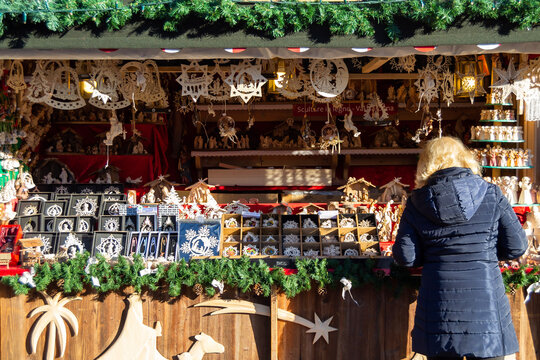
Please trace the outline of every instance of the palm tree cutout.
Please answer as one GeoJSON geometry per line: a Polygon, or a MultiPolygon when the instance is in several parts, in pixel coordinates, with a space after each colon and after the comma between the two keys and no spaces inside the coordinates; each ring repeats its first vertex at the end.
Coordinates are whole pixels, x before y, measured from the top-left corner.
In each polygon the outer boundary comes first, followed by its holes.
{"type": "Polygon", "coordinates": [[[34,309],[27,315],[30,318],[39,313],[43,313],[37,320],[34,325],[29,334],[31,347],[31,354],[36,353],[37,344],[40,337],[44,330],[48,327],[49,329],[47,339],[47,349],[46,360],[54,360],[57,340],[58,336],[59,357],[63,357],[65,352],[67,337],[66,327],[64,321],[70,325],[72,331],[72,335],[76,336],[78,332],[78,320],[72,312],[64,307],[69,301],[82,299],[79,297],[68,297],[60,299],[61,293],[57,293],[53,298],[44,292],[40,292],[44,299],[45,304],[34,309]]]}

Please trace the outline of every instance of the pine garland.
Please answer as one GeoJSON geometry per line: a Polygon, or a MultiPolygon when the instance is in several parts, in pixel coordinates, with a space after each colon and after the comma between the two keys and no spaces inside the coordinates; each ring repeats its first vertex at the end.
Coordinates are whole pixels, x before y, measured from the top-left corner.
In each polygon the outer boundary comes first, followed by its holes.
{"type": "Polygon", "coordinates": [[[165,1],[135,0],[129,1],[107,0],[0,0],[0,36],[6,31],[7,24],[19,27],[27,23],[44,24],[50,31],[61,32],[74,27],[91,23],[112,30],[120,29],[130,22],[142,18],[161,22],[165,31],[174,32],[182,28],[189,19],[199,18],[209,24],[226,24],[233,27],[237,26],[260,32],[269,37],[277,38],[292,32],[307,30],[314,24],[322,25],[328,28],[331,34],[355,34],[359,36],[374,36],[376,25],[384,23],[387,36],[394,41],[400,39],[402,35],[401,26],[410,28],[412,26],[444,30],[456,22],[468,19],[474,22],[492,21],[526,29],[531,28],[540,22],[540,0],[455,0],[451,1],[429,0],[383,0],[331,3],[314,1],[310,2],[296,0],[252,3],[236,0],[173,0],[165,1]]]}
{"type": "MultiPolygon", "coordinates": [[[[212,285],[213,280],[223,281],[229,288],[235,288],[244,293],[252,291],[256,284],[258,291],[262,291],[263,296],[269,297],[273,284],[289,298],[311,289],[313,284],[318,288],[325,288],[329,286],[340,286],[340,279],[344,277],[352,281],[353,288],[369,284],[378,287],[388,285],[395,289],[397,295],[404,286],[418,288],[420,281],[419,277],[411,277],[407,269],[393,266],[389,277],[375,268],[375,261],[370,259],[361,262],[348,260],[342,261],[322,259],[300,259],[296,261],[297,273],[286,275],[284,269],[279,267],[271,269],[263,260],[253,261],[247,257],[236,259],[225,258],[205,260],[197,260],[187,263],[183,261],[170,264],[166,267],[162,264],[158,264],[149,275],[141,275],[141,270],[146,269],[145,263],[139,255],[132,260],[122,256],[113,265],[100,255],[97,262],[88,266],[89,253],[84,253],[68,261],[49,264],[35,265],[34,282],[38,291],[43,291],[54,285],[67,294],[81,293],[86,288],[94,288],[99,294],[131,287],[136,291],[166,292],[171,297],[181,296],[183,287],[192,287],[196,284],[202,284],[208,297],[215,295],[216,290],[212,285]],[[93,277],[99,281],[99,286],[94,286],[92,282],[93,277]]],[[[507,293],[540,280],[540,268],[536,267],[527,269],[523,265],[521,268],[502,271],[507,293]]],[[[2,282],[10,286],[17,295],[30,293],[31,288],[24,284],[19,283],[19,275],[2,277],[2,282]]]]}

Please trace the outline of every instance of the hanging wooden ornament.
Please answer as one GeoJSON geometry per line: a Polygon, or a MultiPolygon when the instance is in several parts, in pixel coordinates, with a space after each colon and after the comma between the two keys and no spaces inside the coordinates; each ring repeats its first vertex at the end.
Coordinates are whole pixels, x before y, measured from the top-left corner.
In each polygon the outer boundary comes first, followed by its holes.
{"type": "Polygon", "coordinates": [[[124,96],[118,89],[120,85],[120,74],[117,65],[112,61],[96,61],[94,65],[91,69],[90,75],[91,79],[89,83],[94,87],[91,98],[88,103],[96,107],[103,109],[112,110],[121,109],[129,106],[131,102],[127,99],[124,96]]]}
{"type": "Polygon", "coordinates": [[[194,102],[189,100],[187,97],[183,97],[180,93],[176,93],[174,99],[175,110],[183,114],[186,114],[193,111],[195,107],[194,102]]]}
{"type": "Polygon", "coordinates": [[[246,103],[253,97],[262,97],[262,86],[267,83],[267,79],[261,75],[261,63],[251,64],[248,59],[244,59],[239,65],[231,65],[231,74],[224,80],[231,88],[230,96],[233,97],[237,96],[241,98],[244,103],[246,103]]]}
{"type": "Polygon", "coordinates": [[[196,103],[200,96],[204,96],[208,95],[208,87],[211,82],[211,79],[208,72],[208,65],[201,65],[196,61],[192,61],[189,65],[181,64],[182,71],[181,74],[176,80],[182,87],[182,96],[190,96],[196,103]]]}
{"type": "Polygon", "coordinates": [[[305,70],[300,59],[294,59],[287,62],[285,66],[285,74],[276,86],[279,93],[286,98],[291,100],[308,95],[314,91],[310,83],[310,79],[305,70]]]}
{"type": "Polygon", "coordinates": [[[369,121],[377,122],[387,120],[388,116],[387,108],[386,107],[380,98],[376,93],[372,93],[370,102],[366,106],[364,110],[364,114],[363,116],[364,120],[369,121]]]}
{"type": "Polygon", "coordinates": [[[442,78],[440,86],[441,93],[442,97],[442,101],[447,103],[447,106],[451,106],[449,105],[454,102],[454,77],[452,73],[448,70],[447,70],[442,74],[442,78]]]}
{"type": "Polygon", "coordinates": [[[211,81],[210,85],[208,87],[208,94],[205,96],[211,101],[226,101],[230,99],[231,90],[231,86],[224,80],[230,75],[230,73],[220,68],[220,60],[215,61],[215,65],[214,69],[210,72],[209,76],[211,81]]]}
{"type": "Polygon", "coordinates": [[[317,93],[322,96],[332,98],[338,96],[346,89],[349,78],[349,73],[346,65],[343,59],[315,59],[310,62],[309,68],[311,84],[317,93]]]}
{"type": "Polygon", "coordinates": [[[499,76],[499,80],[494,83],[489,87],[494,88],[498,88],[502,89],[502,99],[506,100],[513,92],[518,100],[524,99],[527,93],[530,88],[530,82],[527,81],[525,75],[528,70],[527,68],[521,69],[516,70],[512,58],[506,71],[496,68],[494,69],[498,76],[499,76]]]}
{"type": "Polygon", "coordinates": [[[120,89],[126,98],[131,99],[133,102],[138,100],[150,104],[164,99],[166,95],[161,86],[157,64],[152,60],[147,60],[143,63],[134,61],[124,64],[120,70],[120,76],[121,82],[120,89]]]}
{"type": "Polygon", "coordinates": [[[26,89],[27,87],[26,83],[24,79],[24,70],[21,61],[17,60],[12,61],[8,79],[6,84],[17,92],[26,89]]]}
{"type": "Polygon", "coordinates": [[[55,70],[63,66],[67,66],[67,63],[63,61],[54,61],[40,60],[36,62],[36,68],[32,76],[26,96],[29,101],[35,103],[43,103],[48,98],[49,98],[52,92],[53,80],[55,70]]]}
{"type": "Polygon", "coordinates": [[[429,67],[426,67],[418,72],[419,78],[415,81],[414,85],[415,85],[419,94],[419,98],[418,111],[421,106],[423,100],[425,104],[429,104],[433,98],[437,97],[438,88],[437,79],[437,72],[429,67]]]}
{"type": "Polygon", "coordinates": [[[86,104],[80,93],[79,79],[78,75],[74,69],[68,66],[61,66],[53,72],[52,80],[53,78],[50,96],[45,99],[44,103],[56,109],[71,110],[80,108],[86,105],[86,104]]]}
{"type": "Polygon", "coordinates": [[[474,102],[474,98],[476,94],[485,94],[486,92],[483,87],[482,84],[484,76],[482,73],[476,74],[474,70],[471,70],[464,74],[460,73],[457,74],[460,80],[459,80],[462,85],[457,94],[468,94],[472,105],[474,102]],[[465,79],[469,79],[469,82],[466,82],[465,79]],[[472,79],[472,85],[470,82],[472,79]]]}
{"type": "Polygon", "coordinates": [[[341,149],[341,143],[344,141],[339,138],[339,132],[335,124],[327,123],[321,130],[321,144],[320,146],[321,150],[326,150],[330,147],[332,154],[337,151],[339,153],[341,149]]]}
{"type": "Polygon", "coordinates": [[[223,115],[218,121],[218,127],[220,132],[220,136],[227,139],[233,143],[236,143],[238,140],[236,133],[235,123],[234,119],[230,116],[223,114],[223,115]]]}
{"type": "Polygon", "coordinates": [[[416,60],[415,55],[409,55],[404,57],[392,58],[390,61],[393,70],[400,71],[404,71],[408,73],[410,73],[414,71],[416,60]]]}

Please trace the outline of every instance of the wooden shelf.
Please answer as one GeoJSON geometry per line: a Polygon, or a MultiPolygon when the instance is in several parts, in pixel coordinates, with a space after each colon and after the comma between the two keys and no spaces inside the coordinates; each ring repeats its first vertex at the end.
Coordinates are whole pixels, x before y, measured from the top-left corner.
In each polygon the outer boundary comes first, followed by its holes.
{"type": "Polygon", "coordinates": [[[499,120],[491,119],[488,119],[484,120],[479,120],[479,122],[493,122],[510,123],[514,123],[518,121],[515,119],[509,119],[499,120]]]}
{"type": "Polygon", "coordinates": [[[511,170],[518,169],[531,169],[534,167],[532,166],[514,167],[495,166],[494,166],[482,166],[483,168],[494,169],[513,169],[511,170]]]}
{"type": "Polygon", "coordinates": [[[235,150],[231,151],[227,150],[194,150],[191,152],[191,156],[198,157],[233,157],[256,156],[322,156],[345,155],[415,155],[421,153],[422,150],[417,148],[391,148],[369,149],[352,149],[342,149],[340,153],[336,152],[333,153],[329,150],[310,150],[304,149],[292,150],[276,150],[272,149],[256,150],[235,150]]]}
{"type": "Polygon", "coordinates": [[[485,106],[513,106],[513,104],[511,103],[486,103],[485,106]]]}
{"type": "Polygon", "coordinates": [[[471,142],[481,142],[498,143],[523,143],[526,141],[524,140],[471,140],[471,142]]]}

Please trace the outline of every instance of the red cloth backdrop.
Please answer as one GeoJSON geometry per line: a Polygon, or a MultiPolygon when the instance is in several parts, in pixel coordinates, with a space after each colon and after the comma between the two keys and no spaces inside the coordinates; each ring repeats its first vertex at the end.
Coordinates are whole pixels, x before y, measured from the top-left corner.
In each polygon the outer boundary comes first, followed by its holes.
{"type": "MultiPolygon", "coordinates": [[[[163,174],[167,174],[168,170],[168,163],[167,156],[168,142],[167,127],[163,124],[153,124],[145,123],[143,124],[136,124],[136,128],[141,134],[145,148],[149,154],[148,156],[131,155],[118,155],[117,157],[111,156],[110,164],[118,167],[122,170],[120,174],[122,180],[128,177],[134,179],[143,175],[143,182],[147,182],[152,180],[163,174]]],[[[52,154],[47,157],[56,157],[61,161],[65,162],[74,172],[77,177],[79,182],[87,182],[90,178],[89,173],[101,169],[106,163],[106,155],[92,155],[88,156],[64,154],[52,154]],[[82,162],[88,162],[88,164],[79,164],[82,162]],[[78,169],[85,172],[81,173],[78,169]],[[72,159],[68,159],[71,155],[72,159]]],[[[96,136],[108,131],[111,126],[107,123],[92,123],[90,124],[63,124],[53,125],[51,131],[60,132],[67,128],[71,128],[82,137],[83,146],[85,147],[97,144],[96,136]]],[[[127,139],[132,136],[131,124],[124,124],[127,139]]]]}

